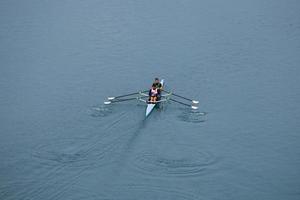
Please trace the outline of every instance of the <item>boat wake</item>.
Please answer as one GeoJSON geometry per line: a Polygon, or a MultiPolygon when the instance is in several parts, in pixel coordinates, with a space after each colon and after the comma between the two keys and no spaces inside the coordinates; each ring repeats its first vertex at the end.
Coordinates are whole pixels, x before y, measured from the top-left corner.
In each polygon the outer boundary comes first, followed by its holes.
{"type": "Polygon", "coordinates": [[[95,165],[107,164],[113,161],[111,156],[106,156],[107,153],[111,152],[111,148],[105,148],[108,146],[98,146],[92,150],[88,148],[90,141],[86,139],[63,139],[54,142],[50,144],[46,144],[42,145],[36,147],[32,155],[32,157],[39,161],[42,165],[58,166],[79,167],[95,165]]]}
{"type": "Polygon", "coordinates": [[[86,189],[80,187],[76,187],[64,188],[62,184],[57,183],[54,185],[48,185],[42,182],[24,181],[16,181],[14,182],[7,183],[4,185],[0,186],[0,199],[12,200],[17,199],[42,199],[49,198],[58,199],[70,199],[74,200],[91,199],[99,199],[99,194],[86,189]],[[63,188],[62,192],[60,190],[63,188]]]}

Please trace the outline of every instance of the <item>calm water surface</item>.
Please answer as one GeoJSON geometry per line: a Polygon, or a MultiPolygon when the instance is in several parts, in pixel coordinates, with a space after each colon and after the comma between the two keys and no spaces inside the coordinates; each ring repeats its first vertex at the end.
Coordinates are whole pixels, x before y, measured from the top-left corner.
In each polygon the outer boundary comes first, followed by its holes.
{"type": "Polygon", "coordinates": [[[219,0],[183,1],[172,0],[160,1],[136,1],[108,0],[72,1],[2,0],[0,6],[0,199],[11,200],[32,199],[90,200],[94,199],[179,200],[213,199],[236,200],[246,199],[295,200],[300,198],[300,105],[299,67],[300,61],[300,2],[296,0],[280,1],[263,0],[241,1],[235,0],[223,1],[219,0]],[[193,111],[170,102],[161,110],[156,110],[145,120],[145,106],[134,102],[104,107],[103,102],[107,96],[122,94],[147,89],[155,76],[166,79],[166,89],[200,101],[199,111],[193,111]]]}

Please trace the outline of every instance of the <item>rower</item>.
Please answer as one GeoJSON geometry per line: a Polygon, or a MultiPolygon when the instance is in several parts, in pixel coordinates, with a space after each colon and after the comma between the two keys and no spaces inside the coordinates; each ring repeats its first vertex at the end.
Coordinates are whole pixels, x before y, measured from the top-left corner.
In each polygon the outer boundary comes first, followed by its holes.
{"type": "Polygon", "coordinates": [[[155,103],[157,100],[159,94],[158,89],[155,84],[153,84],[151,89],[149,91],[149,102],[151,103],[155,103]]]}
{"type": "Polygon", "coordinates": [[[159,101],[161,96],[161,91],[163,88],[163,87],[159,79],[160,78],[155,78],[153,85],[156,85],[154,86],[158,89],[158,93],[157,98],[159,101]]]}
{"type": "Polygon", "coordinates": [[[159,78],[155,78],[154,83],[153,83],[157,89],[162,90],[162,84],[160,82],[159,78]]]}

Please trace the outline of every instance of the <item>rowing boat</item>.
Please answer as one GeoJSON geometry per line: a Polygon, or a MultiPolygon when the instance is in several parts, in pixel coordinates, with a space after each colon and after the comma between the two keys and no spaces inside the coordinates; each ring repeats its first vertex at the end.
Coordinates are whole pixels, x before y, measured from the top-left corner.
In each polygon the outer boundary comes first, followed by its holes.
{"type": "MultiPolygon", "coordinates": [[[[148,103],[150,102],[147,103],[146,114],[145,116],[148,117],[152,111],[156,106],[160,104],[160,99],[157,99],[159,100],[154,103],[148,103]]],[[[163,78],[160,82],[163,87],[164,85],[164,80],[163,78]]]]}
{"type": "MultiPolygon", "coordinates": [[[[114,103],[118,103],[126,101],[137,100],[142,102],[146,104],[147,105],[145,113],[145,117],[148,117],[154,109],[154,108],[158,106],[162,103],[165,102],[170,101],[186,106],[190,107],[192,109],[198,109],[198,106],[199,102],[174,93],[173,92],[169,92],[163,89],[161,92],[161,95],[159,99],[154,103],[150,103],[149,100],[149,90],[146,90],[128,94],[126,94],[114,97],[108,97],[104,104],[107,105],[114,103]]],[[[165,82],[163,79],[159,82],[164,86],[165,82]]]]}

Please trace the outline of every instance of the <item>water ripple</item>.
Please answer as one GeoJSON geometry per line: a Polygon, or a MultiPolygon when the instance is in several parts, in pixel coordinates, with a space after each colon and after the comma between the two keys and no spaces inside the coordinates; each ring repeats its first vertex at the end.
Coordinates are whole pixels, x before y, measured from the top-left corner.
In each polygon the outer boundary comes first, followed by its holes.
{"type": "Polygon", "coordinates": [[[207,121],[207,114],[206,112],[202,112],[198,110],[192,110],[188,109],[190,110],[184,110],[181,115],[178,116],[178,119],[185,122],[197,123],[201,123],[207,121]]]}
{"type": "Polygon", "coordinates": [[[0,187],[0,199],[10,200],[19,199],[66,199],[79,200],[86,199],[84,200],[93,199],[99,199],[98,196],[99,194],[89,190],[77,187],[72,187],[61,190],[55,186],[51,185],[52,186],[46,185],[41,185],[42,183],[35,182],[31,181],[15,181],[4,184],[0,187]]]}
{"type": "Polygon", "coordinates": [[[139,199],[148,200],[195,200],[200,199],[191,194],[179,190],[171,189],[163,187],[156,186],[142,185],[127,185],[125,186],[113,186],[111,190],[107,194],[103,196],[103,198],[100,197],[99,200],[105,199],[106,200],[141,200],[139,199]]]}
{"type": "Polygon", "coordinates": [[[2,183],[2,185],[0,187],[0,199],[4,199],[8,200],[15,199],[20,199],[22,198],[18,197],[20,191],[25,187],[34,183],[35,182],[27,181],[16,181],[12,182],[2,183]]]}
{"type": "Polygon", "coordinates": [[[178,177],[197,176],[205,174],[210,170],[217,160],[215,156],[209,152],[196,150],[192,150],[188,147],[186,147],[177,152],[157,152],[157,153],[150,151],[139,153],[134,159],[132,163],[135,169],[145,174],[149,174],[159,176],[171,176],[178,177]]]}
{"type": "Polygon", "coordinates": [[[98,106],[93,106],[88,110],[88,114],[93,117],[97,118],[98,117],[105,117],[109,115],[113,112],[112,107],[107,105],[96,105],[98,106]]]}
{"type": "Polygon", "coordinates": [[[61,140],[55,141],[49,144],[45,144],[37,146],[34,150],[32,156],[42,164],[46,165],[55,166],[59,166],[59,165],[63,166],[80,167],[97,164],[97,165],[105,163],[111,163],[112,159],[112,156],[105,156],[112,151],[112,146],[102,145],[96,146],[92,146],[89,140],[85,139],[63,139],[61,140]]]}

